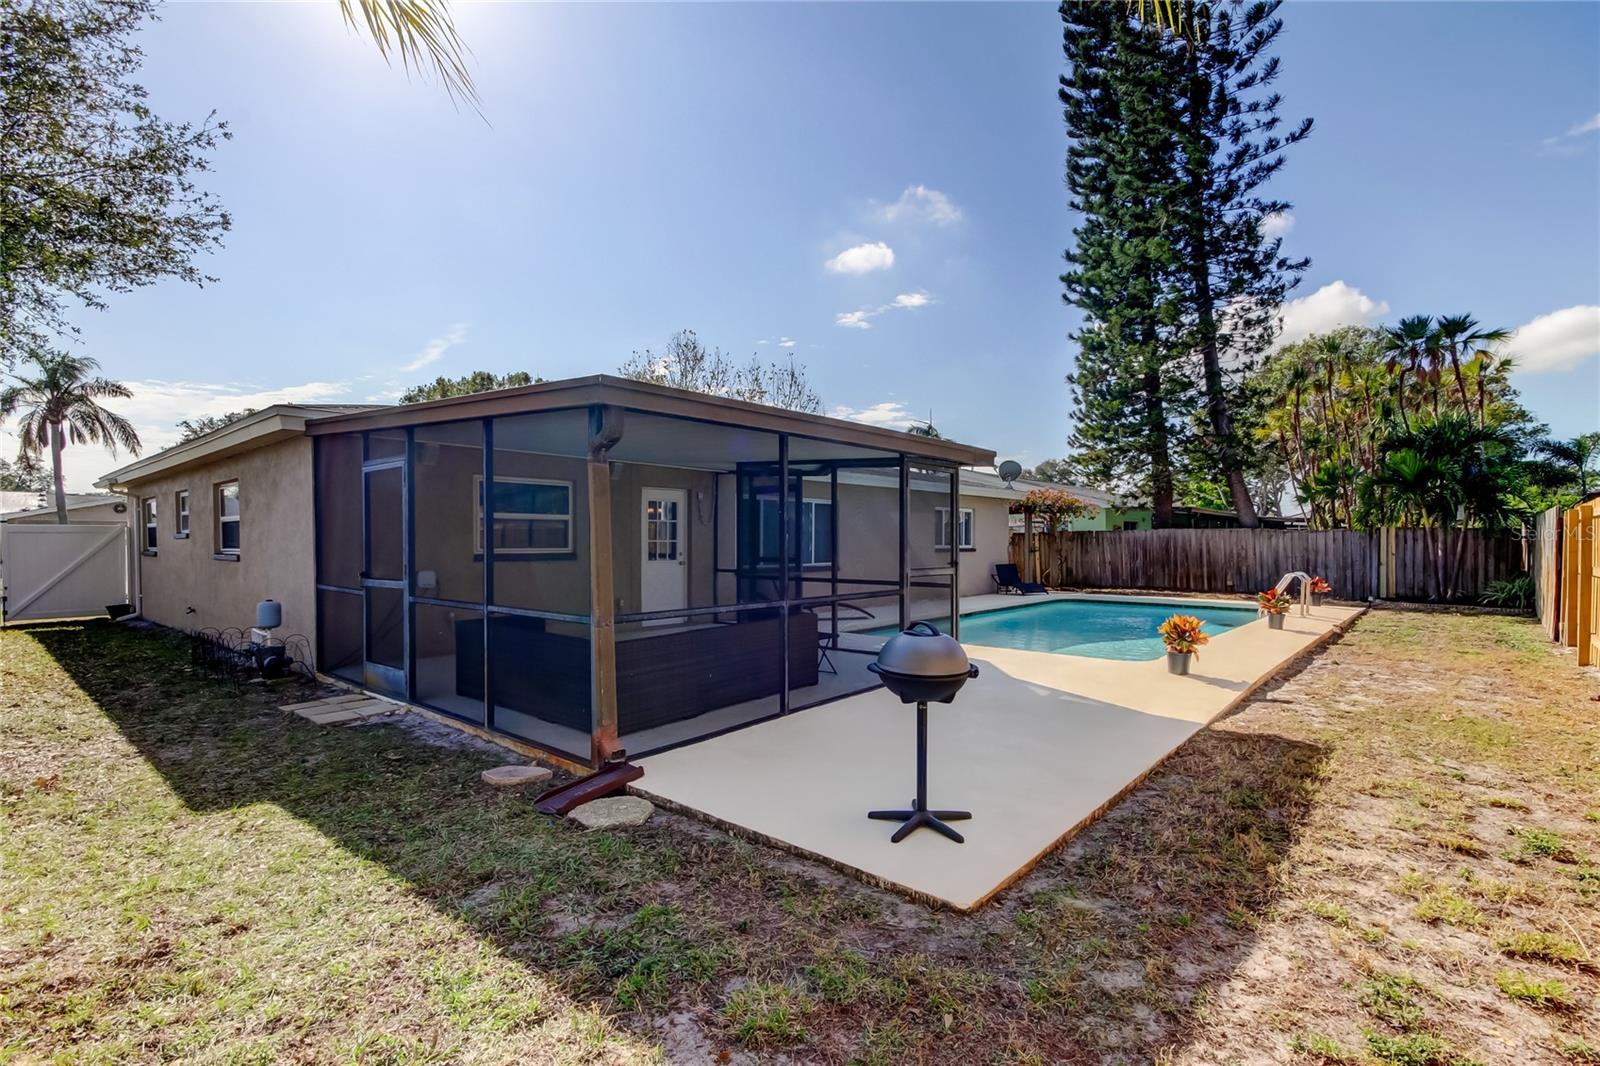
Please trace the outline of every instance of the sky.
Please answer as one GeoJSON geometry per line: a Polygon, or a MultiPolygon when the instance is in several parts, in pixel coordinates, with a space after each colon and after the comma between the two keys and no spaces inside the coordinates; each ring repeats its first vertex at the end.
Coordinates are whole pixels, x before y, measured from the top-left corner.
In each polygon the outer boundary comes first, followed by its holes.
{"type": "MultiPolygon", "coordinates": [[[[150,102],[163,118],[201,120],[214,109],[233,131],[202,181],[234,216],[224,248],[200,264],[219,280],[203,287],[161,282],[77,315],[79,348],[136,392],[121,404],[151,450],[175,441],[177,420],[274,402],[391,401],[406,385],[474,370],[525,370],[549,379],[609,371],[685,327],[736,358],[801,362],[830,413],[896,427],[930,416],[942,433],[1029,464],[1067,452],[1075,311],[1062,303],[1059,275],[1074,223],[1061,177],[1067,140],[1054,90],[1063,65],[1055,6],[1042,4],[458,5],[485,117],[454,108],[439,87],[391,67],[326,4],[170,4],[141,37],[150,102]]],[[[1313,260],[1284,315],[1288,339],[1342,323],[1391,322],[1405,314],[1470,312],[1486,324],[1518,329],[1516,386],[1559,437],[1600,428],[1600,4],[1289,2],[1279,49],[1284,115],[1316,122],[1269,191],[1294,205],[1280,225],[1288,252],[1313,260]]],[[[121,460],[83,446],[67,451],[68,488],[82,491],[121,460]]],[[[0,455],[16,449],[0,428],[0,455]]]]}

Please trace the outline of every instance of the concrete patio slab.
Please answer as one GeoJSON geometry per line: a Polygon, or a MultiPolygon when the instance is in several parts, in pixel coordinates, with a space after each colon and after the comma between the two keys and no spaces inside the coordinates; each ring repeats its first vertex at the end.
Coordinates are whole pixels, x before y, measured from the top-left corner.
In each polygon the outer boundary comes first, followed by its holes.
{"type": "Polygon", "coordinates": [[[1279,631],[1259,619],[1213,637],[1188,677],[1170,675],[1162,659],[1134,662],[967,646],[981,672],[951,704],[930,707],[929,804],[971,810],[974,818],[959,824],[965,845],[919,830],[898,845],[888,841],[895,826],[866,819],[868,809],[905,806],[914,791],[914,711],[881,688],[640,760],[646,774],[631,790],[919,898],[968,912],[980,906],[1130,790],[1173,750],[1296,657],[1352,622],[1365,608],[1323,606],[1304,616],[1293,610],[1279,631]]]}

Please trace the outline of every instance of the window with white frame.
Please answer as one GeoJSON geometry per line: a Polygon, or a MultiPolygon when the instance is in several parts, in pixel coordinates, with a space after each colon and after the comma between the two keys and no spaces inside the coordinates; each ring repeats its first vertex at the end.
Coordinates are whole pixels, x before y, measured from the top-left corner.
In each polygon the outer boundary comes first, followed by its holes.
{"type": "MultiPolygon", "coordinates": [[[[829,500],[800,500],[800,526],[797,563],[803,567],[821,567],[831,565],[833,559],[832,504],[829,500]]],[[[761,562],[773,565],[778,563],[781,532],[778,523],[778,501],[776,497],[763,497],[759,499],[760,517],[758,550],[761,562]]]]}
{"type": "MultiPolygon", "coordinates": [[[[959,518],[957,547],[961,550],[972,550],[974,546],[974,512],[972,508],[960,508],[958,514],[959,518]]],[[[947,550],[950,546],[950,507],[935,507],[935,548],[947,550]]]]}
{"type": "MultiPolygon", "coordinates": [[[[494,477],[492,504],[492,537],[496,557],[557,555],[573,552],[573,486],[571,482],[545,479],[502,477],[494,477]]],[[[476,504],[474,541],[476,554],[483,554],[483,478],[479,475],[474,477],[476,504]]]]}
{"type": "Polygon", "coordinates": [[[157,548],[158,521],[157,516],[157,500],[153,497],[141,499],[141,512],[144,526],[143,543],[143,551],[154,552],[157,548]]]}
{"type": "Polygon", "coordinates": [[[187,537],[190,530],[190,498],[188,490],[178,490],[175,495],[175,533],[180,537],[187,537]]]}
{"type": "Polygon", "coordinates": [[[241,543],[241,506],[239,484],[236,480],[218,484],[215,488],[214,510],[216,517],[216,537],[217,553],[225,555],[239,555],[241,543]]]}

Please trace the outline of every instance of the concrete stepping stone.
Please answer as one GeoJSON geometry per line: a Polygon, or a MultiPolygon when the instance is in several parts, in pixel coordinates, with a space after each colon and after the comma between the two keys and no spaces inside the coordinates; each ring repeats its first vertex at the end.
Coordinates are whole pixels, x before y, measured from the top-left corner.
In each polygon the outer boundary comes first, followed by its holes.
{"type": "Polygon", "coordinates": [[[615,796],[597,799],[573,809],[567,817],[589,830],[621,828],[640,825],[649,819],[655,810],[653,804],[643,798],[631,796],[615,796]]]}
{"type": "Polygon", "coordinates": [[[512,787],[544,781],[552,777],[552,770],[540,766],[519,764],[494,767],[481,773],[481,779],[484,783],[499,787],[512,787]]]}

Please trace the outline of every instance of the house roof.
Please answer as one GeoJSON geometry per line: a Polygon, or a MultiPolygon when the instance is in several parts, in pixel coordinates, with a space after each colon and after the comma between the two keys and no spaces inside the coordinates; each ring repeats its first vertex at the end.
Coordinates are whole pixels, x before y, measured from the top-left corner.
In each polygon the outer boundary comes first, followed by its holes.
{"type": "Polygon", "coordinates": [[[187,441],[174,445],[105,474],[95,482],[96,486],[120,491],[130,484],[193,464],[244,452],[303,435],[308,421],[315,418],[372,410],[372,405],[334,405],[280,404],[265,408],[187,441]]]}
{"type": "Polygon", "coordinates": [[[606,405],[764,431],[788,433],[832,442],[897,452],[964,465],[993,465],[994,451],[947,440],[934,438],[833,418],[605,375],[593,375],[419,403],[316,418],[308,423],[305,431],[313,435],[406,426],[597,405],[606,405]]]}
{"type": "MultiPolygon", "coordinates": [[[[0,512],[0,522],[15,518],[54,513],[54,505],[51,493],[29,493],[23,494],[7,493],[6,496],[23,495],[30,496],[33,502],[31,506],[0,512]]],[[[76,510],[121,502],[121,497],[113,493],[68,493],[65,506],[69,512],[76,510]]]]}

